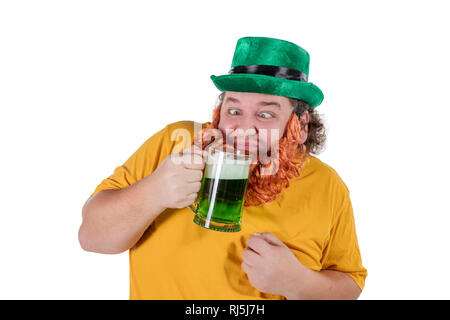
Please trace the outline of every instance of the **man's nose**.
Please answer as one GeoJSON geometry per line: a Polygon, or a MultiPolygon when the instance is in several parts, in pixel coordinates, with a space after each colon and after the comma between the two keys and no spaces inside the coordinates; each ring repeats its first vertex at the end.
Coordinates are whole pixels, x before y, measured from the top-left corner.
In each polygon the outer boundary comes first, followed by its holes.
{"type": "Polygon", "coordinates": [[[257,134],[257,129],[253,122],[252,123],[251,119],[240,119],[236,124],[234,130],[244,132],[246,136],[247,135],[253,135],[257,134]]]}

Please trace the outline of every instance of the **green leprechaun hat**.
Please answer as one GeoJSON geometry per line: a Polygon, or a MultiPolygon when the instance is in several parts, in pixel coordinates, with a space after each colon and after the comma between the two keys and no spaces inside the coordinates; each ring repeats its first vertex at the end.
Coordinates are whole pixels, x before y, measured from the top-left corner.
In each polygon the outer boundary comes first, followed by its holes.
{"type": "Polygon", "coordinates": [[[216,87],[221,91],[230,91],[259,93],[289,97],[305,101],[310,107],[314,108],[321,104],[324,97],[322,91],[315,85],[308,81],[310,57],[308,52],[296,44],[284,40],[266,37],[244,37],[238,39],[229,74],[217,76],[213,75],[210,77],[216,87]]]}

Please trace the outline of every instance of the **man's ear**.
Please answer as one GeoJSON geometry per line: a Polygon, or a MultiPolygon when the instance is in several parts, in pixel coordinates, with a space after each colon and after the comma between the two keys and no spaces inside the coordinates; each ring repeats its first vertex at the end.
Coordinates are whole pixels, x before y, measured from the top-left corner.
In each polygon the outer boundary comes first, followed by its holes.
{"type": "Polygon", "coordinates": [[[299,144],[302,144],[307,140],[308,132],[309,115],[308,111],[305,111],[302,115],[300,119],[301,128],[301,132],[302,134],[300,138],[299,144]]]}
{"type": "Polygon", "coordinates": [[[304,121],[300,121],[305,123],[307,123],[305,124],[309,123],[309,112],[307,110],[302,114],[301,119],[304,121]]]}

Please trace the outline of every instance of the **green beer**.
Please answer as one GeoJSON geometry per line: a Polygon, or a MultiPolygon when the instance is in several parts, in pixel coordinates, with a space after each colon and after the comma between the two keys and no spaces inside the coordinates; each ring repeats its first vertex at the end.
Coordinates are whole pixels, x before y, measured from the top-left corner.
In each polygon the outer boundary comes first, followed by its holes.
{"type": "Polygon", "coordinates": [[[234,232],[241,230],[241,222],[245,193],[247,188],[250,162],[248,156],[229,153],[219,151],[209,156],[206,164],[201,189],[199,195],[199,201],[194,220],[195,223],[206,228],[219,231],[234,232]]]}

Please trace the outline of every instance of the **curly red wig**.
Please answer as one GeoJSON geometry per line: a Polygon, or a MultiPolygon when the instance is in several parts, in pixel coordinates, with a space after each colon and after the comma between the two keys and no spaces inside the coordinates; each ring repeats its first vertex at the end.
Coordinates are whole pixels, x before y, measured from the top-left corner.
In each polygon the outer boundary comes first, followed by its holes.
{"type": "MultiPolygon", "coordinates": [[[[272,159],[265,164],[261,163],[259,159],[251,165],[249,179],[245,199],[244,206],[256,206],[272,202],[285,188],[289,187],[289,181],[293,176],[298,177],[303,169],[305,164],[306,148],[304,144],[298,144],[302,136],[300,118],[293,112],[286,126],[285,133],[277,145],[278,157],[272,159]],[[269,169],[276,172],[273,174],[262,174],[264,169],[266,173],[269,169]]],[[[215,147],[222,145],[224,150],[234,150],[234,147],[223,144],[224,138],[218,127],[220,120],[220,114],[221,104],[214,109],[211,124],[202,130],[194,140],[194,144],[201,145],[203,150],[212,146],[215,147]]]]}

